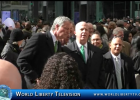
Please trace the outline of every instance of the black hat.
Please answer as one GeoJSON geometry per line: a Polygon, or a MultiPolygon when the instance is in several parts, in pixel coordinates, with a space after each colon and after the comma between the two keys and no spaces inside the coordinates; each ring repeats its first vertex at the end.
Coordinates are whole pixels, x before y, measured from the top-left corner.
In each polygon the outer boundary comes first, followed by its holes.
{"type": "Polygon", "coordinates": [[[21,29],[13,29],[11,32],[9,41],[12,43],[15,42],[23,40],[23,36],[24,37],[23,33],[21,29]]]}

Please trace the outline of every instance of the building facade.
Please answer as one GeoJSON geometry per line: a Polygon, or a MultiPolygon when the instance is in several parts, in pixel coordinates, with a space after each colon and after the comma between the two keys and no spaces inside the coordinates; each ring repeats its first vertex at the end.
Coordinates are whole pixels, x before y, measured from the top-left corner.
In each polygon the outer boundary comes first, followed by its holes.
{"type": "Polygon", "coordinates": [[[129,17],[134,18],[138,16],[139,18],[140,14],[140,1],[0,1],[0,5],[1,11],[11,11],[11,17],[12,19],[15,15],[12,13],[15,11],[19,12],[16,14],[18,20],[24,20],[26,17],[32,21],[36,20],[39,18],[43,19],[47,21],[50,21],[51,24],[55,18],[55,17],[60,16],[62,15],[67,16],[73,20],[76,23],[80,21],[88,21],[94,23],[92,22],[98,21],[102,18],[117,18],[121,19],[128,16],[129,17]]]}

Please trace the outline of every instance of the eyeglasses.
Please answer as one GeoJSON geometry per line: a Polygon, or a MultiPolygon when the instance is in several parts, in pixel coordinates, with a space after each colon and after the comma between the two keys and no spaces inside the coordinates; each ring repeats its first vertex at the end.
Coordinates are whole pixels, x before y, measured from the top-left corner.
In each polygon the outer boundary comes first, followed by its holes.
{"type": "Polygon", "coordinates": [[[98,41],[102,39],[100,39],[92,39],[92,41],[98,41]]]}

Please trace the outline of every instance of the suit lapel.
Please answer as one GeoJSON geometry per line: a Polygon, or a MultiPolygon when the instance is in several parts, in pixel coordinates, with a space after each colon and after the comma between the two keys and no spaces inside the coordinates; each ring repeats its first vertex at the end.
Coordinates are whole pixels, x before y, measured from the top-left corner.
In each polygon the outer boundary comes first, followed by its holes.
{"type": "Polygon", "coordinates": [[[79,55],[84,62],[85,62],[80,51],[76,42],[76,41],[73,42],[72,51],[73,51],[79,55]]]}
{"type": "Polygon", "coordinates": [[[94,53],[93,50],[91,48],[90,44],[88,42],[87,44],[87,63],[89,63],[91,56],[92,58],[94,53]]]}
{"type": "Polygon", "coordinates": [[[126,78],[125,77],[125,71],[126,67],[125,69],[125,64],[122,54],[121,55],[121,73],[122,81],[122,85],[123,87],[121,88],[125,88],[126,79],[125,81],[126,78]]]}
{"type": "Polygon", "coordinates": [[[47,40],[47,45],[48,43],[50,50],[51,48],[51,53],[54,54],[54,46],[52,37],[50,32],[47,32],[46,34],[47,40]]]}

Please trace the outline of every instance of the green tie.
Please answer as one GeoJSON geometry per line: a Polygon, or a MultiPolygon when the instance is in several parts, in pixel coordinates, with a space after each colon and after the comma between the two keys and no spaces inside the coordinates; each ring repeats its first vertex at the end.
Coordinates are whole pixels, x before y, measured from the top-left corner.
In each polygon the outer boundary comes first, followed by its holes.
{"type": "Polygon", "coordinates": [[[80,50],[84,60],[85,62],[85,53],[84,46],[82,44],[80,50]]]}
{"type": "Polygon", "coordinates": [[[55,41],[55,45],[54,48],[55,54],[57,51],[57,41],[55,41]]]}

